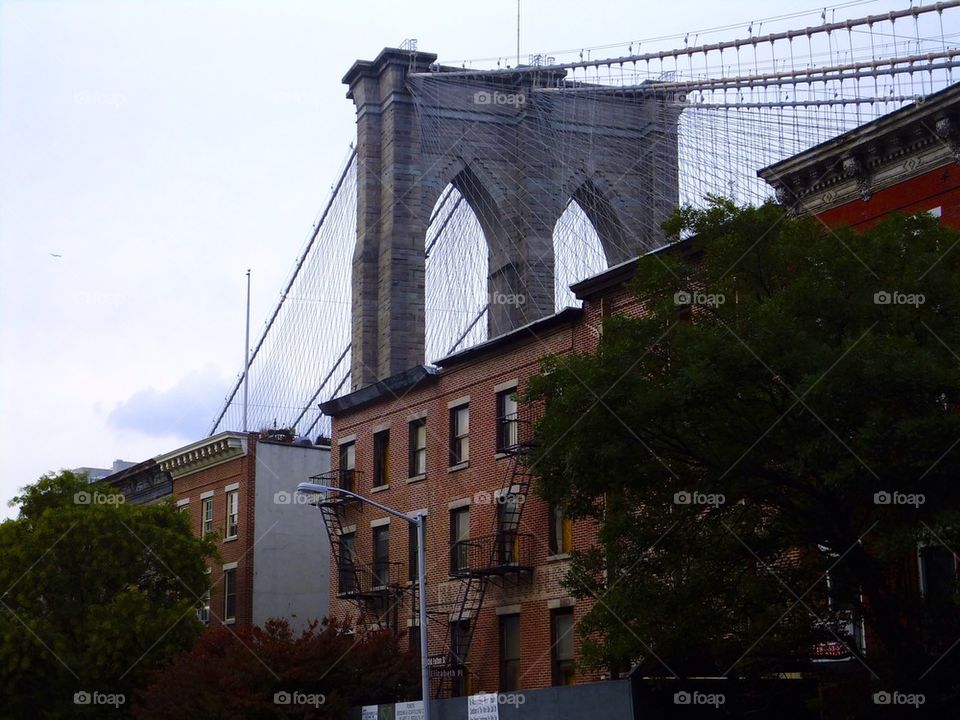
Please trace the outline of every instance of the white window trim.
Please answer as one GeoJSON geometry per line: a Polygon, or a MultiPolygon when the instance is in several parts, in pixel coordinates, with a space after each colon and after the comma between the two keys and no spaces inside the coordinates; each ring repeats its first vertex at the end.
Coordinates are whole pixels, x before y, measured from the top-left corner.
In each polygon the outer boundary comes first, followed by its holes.
{"type": "Polygon", "coordinates": [[[407,417],[408,424],[414,422],[428,418],[427,417],[427,410],[422,410],[412,414],[407,417]]]}
{"type": "Polygon", "coordinates": [[[494,387],[494,393],[497,394],[510,390],[516,390],[518,386],[518,379],[513,379],[499,384],[494,387]]]}
{"type": "Polygon", "coordinates": [[[351,434],[337,439],[337,446],[350,444],[351,443],[355,443],[357,438],[357,434],[351,434]]]}
{"type": "Polygon", "coordinates": [[[448,402],[447,406],[448,410],[464,405],[468,405],[470,402],[470,397],[469,395],[463,396],[455,400],[448,402]]]}
{"type": "MultiPolygon", "coordinates": [[[[236,493],[237,501],[237,532],[239,529],[240,510],[239,499],[239,485],[237,485],[235,489],[226,491],[227,500],[224,533],[229,532],[231,510],[229,500],[230,494],[236,493]]],[[[236,540],[240,534],[236,532],[231,535],[225,535],[224,540],[236,540]]]]}
{"type": "Polygon", "coordinates": [[[370,528],[385,526],[389,525],[391,521],[391,517],[388,517],[375,519],[370,521],[370,528]]]}
{"type": "Polygon", "coordinates": [[[238,566],[238,562],[231,562],[222,565],[222,570],[227,571],[225,570],[236,569],[238,566]]]}
{"type": "Polygon", "coordinates": [[[181,498],[183,499],[178,499],[176,502],[176,506],[177,508],[181,508],[188,505],[190,502],[190,498],[181,498]]]}
{"type": "Polygon", "coordinates": [[[448,509],[451,510],[458,509],[464,507],[470,506],[472,503],[472,497],[467,497],[452,501],[448,503],[448,509]]]}
{"type": "Polygon", "coordinates": [[[204,500],[210,498],[211,498],[215,495],[215,491],[211,490],[210,491],[206,491],[200,494],[199,498],[200,500],[204,500]]]}
{"type": "Polygon", "coordinates": [[[239,481],[231,484],[224,487],[224,492],[226,493],[231,492],[235,490],[239,490],[240,485],[239,481]]]}
{"type": "Polygon", "coordinates": [[[513,605],[503,606],[495,608],[495,612],[497,616],[502,616],[517,615],[521,614],[521,604],[515,604],[513,605]]]}
{"type": "Polygon", "coordinates": [[[563,598],[550,599],[547,604],[548,610],[552,610],[570,607],[575,607],[576,603],[576,599],[567,597],[563,598]]]}

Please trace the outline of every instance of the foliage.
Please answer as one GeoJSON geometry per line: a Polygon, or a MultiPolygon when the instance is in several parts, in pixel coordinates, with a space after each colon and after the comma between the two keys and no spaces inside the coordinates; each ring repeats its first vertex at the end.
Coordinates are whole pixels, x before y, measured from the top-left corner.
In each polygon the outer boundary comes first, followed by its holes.
{"type": "Polygon", "coordinates": [[[186,518],[169,504],[131,506],[110,486],[88,483],[85,477],[66,471],[47,475],[24,489],[10,504],[19,506],[19,517],[0,524],[0,717],[20,718],[38,715],[47,718],[99,717],[125,714],[126,702],[117,708],[74,703],[75,692],[129,698],[152,668],[191,644],[202,628],[193,611],[199,598],[209,587],[205,558],[215,553],[212,543],[194,538],[186,518]]]}
{"type": "Polygon", "coordinates": [[[157,720],[188,717],[198,720],[241,717],[254,719],[283,718],[342,718],[350,706],[392,702],[419,695],[419,677],[416,658],[401,649],[397,639],[388,632],[351,633],[348,625],[330,619],[321,625],[313,624],[296,637],[285,621],[269,621],[264,628],[212,629],[204,634],[194,648],[157,673],[134,712],[137,720],[157,720]]]}
{"type": "Polygon", "coordinates": [[[587,664],[620,671],[637,664],[646,675],[758,677],[782,669],[811,669],[807,659],[830,643],[858,656],[848,664],[889,686],[906,687],[939,660],[927,678],[950,678],[956,654],[943,653],[958,635],[956,597],[947,597],[938,608],[920,600],[909,561],[922,541],[958,548],[960,401],[960,253],[957,234],[928,216],[894,217],[862,234],[790,217],[777,205],[743,209],[715,197],[707,210],[682,209],[664,226],[677,243],[670,249],[641,258],[633,285],[647,311],[640,317],[606,317],[597,352],[551,358],[531,384],[527,400],[546,403],[534,462],[541,494],[576,517],[596,519],[601,532],[598,548],[577,554],[566,583],[577,596],[601,598],[581,624],[587,664]],[[866,658],[860,654],[847,621],[863,617],[872,645],[866,658]],[[920,497],[925,501],[882,504],[884,497],[920,497]]]}

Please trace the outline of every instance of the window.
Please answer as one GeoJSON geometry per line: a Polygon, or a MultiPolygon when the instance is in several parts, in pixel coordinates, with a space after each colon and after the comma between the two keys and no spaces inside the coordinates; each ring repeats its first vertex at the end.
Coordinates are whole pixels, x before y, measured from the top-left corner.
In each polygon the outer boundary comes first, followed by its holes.
{"type": "Polygon", "coordinates": [[[518,408],[515,388],[497,393],[496,399],[497,407],[497,444],[496,448],[499,453],[518,445],[519,438],[518,433],[518,408]]]}
{"type": "MultiPolygon", "coordinates": [[[[408,578],[411,583],[418,583],[418,531],[417,526],[413,524],[409,524],[408,541],[408,578]]],[[[426,533],[426,515],[423,519],[424,525],[424,533],[426,533]]]]}
{"type": "Polygon", "coordinates": [[[384,486],[389,484],[389,430],[385,430],[380,432],[375,433],[373,437],[374,445],[374,487],[384,486]]]}
{"type": "Polygon", "coordinates": [[[389,585],[389,525],[383,525],[373,528],[373,556],[372,560],[373,582],[373,586],[378,587],[389,585]]]}
{"type": "Polygon", "coordinates": [[[422,418],[409,423],[409,461],[408,476],[413,477],[426,474],[426,419],[422,418]]]}
{"type": "Polygon", "coordinates": [[[942,601],[951,598],[956,591],[957,577],[956,557],[950,550],[941,545],[927,545],[919,547],[919,570],[920,590],[923,597],[928,600],[942,601]]]}
{"type": "Polygon", "coordinates": [[[514,691],[520,689],[520,618],[519,614],[500,616],[500,681],[499,688],[500,692],[514,691]]]}
{"type": "Polygon", "coordinates": [[[450,409],[450,459],[449,464],[453,466],[469,461],[469,406],[465,404],[450,409]]]}
{"type": "Polygon", "coordinates": [[[355,442],[350,442],[339,445],[339,464],[340,472],[339,476],[341,489],[352,491],[354,487],[355,461],[356,461],[355,446],[355,442]]]}
{"type": "Polygon", "coordinates": [[[551,643],[552,679],[553,685],[574,685],[574,621],[572,608],[563,608],[551,612],[551,643]]]}
{"type": "Polygon", "coordinates": [[[549,550],[552,555],[565,554],[570,552],[572,548],[572,521],[564,515],[562,508],[552,505],[549,509],[549,550]]]}
{"type": "Polygon", "coordinates": [[[451,691],[453,696],[468,694],[469,690],[468,674],[465,668],[469,649],[470,633],[469,619],[451,623],[451,654],[456,665],[463,670],[455,673],[451,682],[451,691]]]}
{"type": "Polygon", "coordinates": [[[236,594],[237,590],[236,579],[236,568],[224,570],[223,576],[224,578],[224,622],[233,621],[236,619],[236,594]]]}
{"type": "Polygon", "coordinates": [[[201,537],[213,531],[213,497],[202,500],[201,525],[201,537]]]}
{"type": "Polygon", "coordinates": [[[450,511],[450,528],[451,548],[450,575],[460,575],[469,569],[469,507],[462,507],[450,511]]]}
{"type": "Polygon", "coordinates": [[[205,624],[209,624],[211,592],[210,592],[209,588],[201,597],[197,611],[197,617],[199,621],[205,624]]]}
{"type": "Polygon", "coordinates": [[[226,538],[234,538],[238,536],[239,518],[239,491],[235,490],[227,493],[226,497],[227,501],[226,505],[227,509],[226,538]]]}
{"type": "Polygon", "coordinates": [[[519,537],[518,533],[520,516],[522,507],[519,495],[512,492],[498,497],[497,507],[497,557],[500,564],[504,565],[517,562],[519,558],[519,537]]]}
{"type": "Polygon", "coordinates": [[[344,595],[350,594],[356,591],[355,552],[355,533],[346,533],[339,536],[338,589],[339,594],[344,595]]]}
{"type": "Polygon", "coordinates": [[[420,629],[419,625],[410,625],[408,629],[409,651],[418,658],[420,657],[420,629]]]}

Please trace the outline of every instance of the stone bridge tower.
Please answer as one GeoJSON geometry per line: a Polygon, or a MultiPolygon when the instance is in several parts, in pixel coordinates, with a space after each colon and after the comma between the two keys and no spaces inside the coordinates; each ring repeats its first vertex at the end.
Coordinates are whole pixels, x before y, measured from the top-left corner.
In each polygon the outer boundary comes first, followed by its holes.
{"type": "Polygon", "coordinates": [[[476,214],[488,242],[488,297],[523,297],[523,303],[492,303],[488,307],[488,332],[493,337],[554,312],[553,228],[570,199],[577,201],[595,226],[609,266],[663,244],[658,228],[678,201],[677,128],[680,107],[642,86],[635,88],[602,88],[568,82],[563,70],[527,66],[508,71],[470,71],[436,66],[434,54],[387,48],[372,61],[357,61],[343,79],[357,112],[357,228],[352,287],[352,378],[354,390],[424,362],[425,238],[429,216],[446,185],[453,184],[476,214]]]}

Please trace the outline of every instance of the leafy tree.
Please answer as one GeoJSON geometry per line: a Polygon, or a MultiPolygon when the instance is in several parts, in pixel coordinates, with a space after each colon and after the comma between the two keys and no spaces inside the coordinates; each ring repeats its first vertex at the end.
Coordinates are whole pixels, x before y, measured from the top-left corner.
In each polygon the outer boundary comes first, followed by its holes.
{"type": "Polygon", "coordinates": [[[38,716],[48,718],[125,716],[134,689],[142,685],[151,668],[190,646],[202,628],[192,609],[209,586],[205,558],[215,553],[213,543],[193,537],[186,517],[169,504],[129,506],[112,487],[88,483],[84,476],[65,471],[48,475],[24,489],[10,504],[19,506],[19,518],[0,523],[0,717],[19,718],[38,716]],[[91,705],[75,704],[75,693],[89,693],[91,705]],[[114,706],[95,705],[104,696],[113,696],[114,706]]]}
{"type": "Polygon", "coordinates": [[[264,628],[212,629],[204,634],[193,649],[157,673],[135,710],[137,720],[164,720],[189,717],[197,720],[297,718],[342,718],[351,706],[384,703],[420,696],[417,658],[401,649],[397,639],[390,632],[365,632],[359,629],[355,635],[348,624],[329,619],[322,624],[314,623],[296,637],[285,621],[269,621],[264,628]]]}
{"type": "Polygon", "coordinates": [[[640,317],[608,317],[597,352],[551,358],[531,382],[528,400],[546,403],[534,462],[540,493],[575,517],[595,519],[599,528],[599,547],[577,554],[566,582],[577,596],[600,598],[581,624],[586,664],[621,671],[637,663],[645,675],[758,678],[780,669],[811,669],[807,659],[831,644],[854,652],[853,666],[880,687],[899,688],[938,678],[951,687],[960,652],[944,653],[960,634],[954,584],[939,602],[920,600],[908,562],[922,542],[960,549],[960,444],[960,357],[960,252],[957,234],[928,216],[894,217],[862,234],[788,216],[777,204],[745,209],[715,198],[707,210],[682,209],[665,226],[678,246],[640,260],[633,285],[647,312],[640,317]],[[850,618],[865,620],[870,653],[863,657],[851,633],[850,618]]]}

